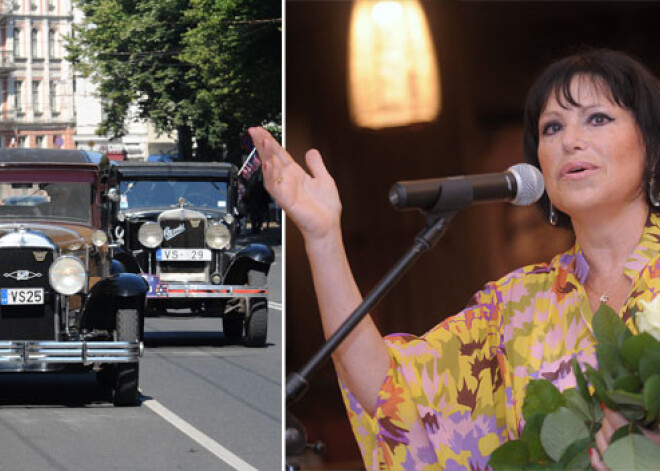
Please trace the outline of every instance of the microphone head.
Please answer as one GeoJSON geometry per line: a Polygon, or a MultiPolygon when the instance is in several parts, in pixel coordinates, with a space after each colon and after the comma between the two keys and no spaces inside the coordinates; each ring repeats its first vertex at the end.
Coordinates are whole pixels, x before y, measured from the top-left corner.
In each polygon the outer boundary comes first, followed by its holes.
{"type": "Polygon", "coordinates": [[[539,200],[543,194],[545,187],[543,177],[539,169],[531,164],[521,163],[509,167],[508,171],[511,172],[516,180],[517,186],[516,196],[511,202],[516,205],[527,206],[539,200]]]}

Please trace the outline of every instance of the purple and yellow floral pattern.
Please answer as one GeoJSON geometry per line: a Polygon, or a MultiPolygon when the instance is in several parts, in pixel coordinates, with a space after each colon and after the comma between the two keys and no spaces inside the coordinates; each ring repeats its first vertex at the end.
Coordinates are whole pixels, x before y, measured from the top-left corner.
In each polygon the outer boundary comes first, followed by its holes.
{"type": "MultiPolygon", "coordinates": [[[[390,358],[390,367],[379,394],[375,416],[369,415],[342,384],[346,408],[367,469],[439,470],[486,470],[489,456],[502,442],[518,437],[523,425],[521,412],[525,389],[531,379],[545,378],[562,390],[576,385],[570,366],[573,356],[581,363],[596,366],[594,338],[591,331],[592,311],[583,285],[589,274],[589,267],[577,242],[570,250],[555,257],[550,263],[526,266],[509,274],[478,292],[462,312],[445,320],[421,337],[399,334],[386,337],[390,358]]],[[[639,301],[650,302],[660,290],[660,216],[650,215],[639,244],[624,266],[624,274],[631,279],[633,287],[620,315],[635,334],[634,313],[640,308],[639,301]]]]}

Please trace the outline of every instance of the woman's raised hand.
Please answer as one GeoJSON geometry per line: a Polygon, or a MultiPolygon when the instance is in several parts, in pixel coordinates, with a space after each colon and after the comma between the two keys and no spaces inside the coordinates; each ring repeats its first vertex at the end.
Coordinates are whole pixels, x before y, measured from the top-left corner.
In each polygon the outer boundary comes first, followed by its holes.
{"type": "Polygon", "coordinates": [[[329,235],[339,235],[340,226],[341,204],[335,183],[325,167],[320,153],[314,149],[306,153],[306,162],[311,174],[309,174],[295,162],[286,150],[282,148],[269,132],[262,128],[250,128],[249,133],[256,147],[262,162],[265,187],[301,231],[307,242],[323,239],[329,235]]]}

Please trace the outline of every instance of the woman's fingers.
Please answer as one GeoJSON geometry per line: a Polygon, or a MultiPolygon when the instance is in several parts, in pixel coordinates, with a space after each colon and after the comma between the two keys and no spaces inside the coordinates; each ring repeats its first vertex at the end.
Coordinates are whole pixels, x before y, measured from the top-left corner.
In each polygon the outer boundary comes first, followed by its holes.
{"type": "Polygon", "coordinates": [[[597,450],[591,447],[589,451],[590,453],[590,462],[592,467],[597,471],[609,471],[609,469],[602,460],[601,456],[597,450]]]}
{"type": "Polygon", "coordinates": [[[308,169],[309,168],[310,172],[314,178],[325,177],[330,177],[329,173],[326,168],[321,155],[316,149],[311,149],[306,152],[305,158],[308,169]]]}

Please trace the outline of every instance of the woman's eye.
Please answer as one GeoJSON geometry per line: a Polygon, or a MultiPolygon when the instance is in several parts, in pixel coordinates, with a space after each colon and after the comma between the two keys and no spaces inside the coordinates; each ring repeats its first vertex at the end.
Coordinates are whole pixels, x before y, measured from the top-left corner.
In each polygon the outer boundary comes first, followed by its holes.
{"type": "Polygon", "coordinates": [[[595,113],[591,115],[590,115],[588,119],[590,123],[598,126],[606,124],[614,120],[607,115],[603,113],[595,113]]]}
{"type": "Polygon", "coordinates": [[[542,130],[542,134],[545,135],[552,135],[561,130],[561,125],[557,122],[550,122],[543,125],[542,130]]]}

